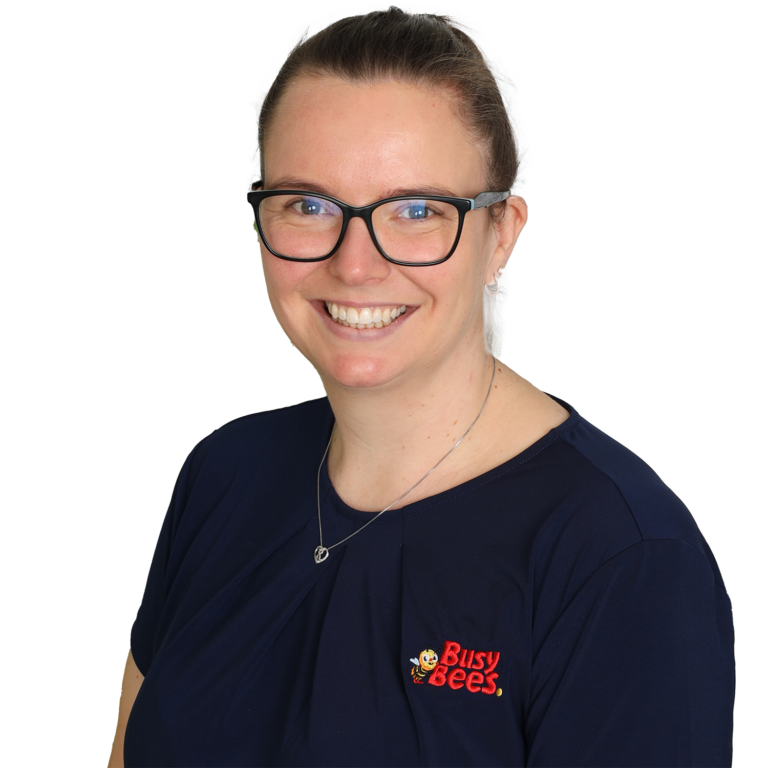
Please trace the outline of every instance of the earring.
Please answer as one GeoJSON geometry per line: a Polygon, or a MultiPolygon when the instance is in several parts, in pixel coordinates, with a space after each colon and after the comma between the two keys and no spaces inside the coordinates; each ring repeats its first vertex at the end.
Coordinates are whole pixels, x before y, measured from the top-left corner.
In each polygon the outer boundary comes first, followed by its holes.
{"type": "Polygon", "coordinates": [[[484,289],[487,295],[491,297],[495,296],[498,292],[499,288],[499,280],[503,271],[504,267],[500,267],[496,273],[494,273],[494,282],[489,284],[485,284],[484,289]]]}

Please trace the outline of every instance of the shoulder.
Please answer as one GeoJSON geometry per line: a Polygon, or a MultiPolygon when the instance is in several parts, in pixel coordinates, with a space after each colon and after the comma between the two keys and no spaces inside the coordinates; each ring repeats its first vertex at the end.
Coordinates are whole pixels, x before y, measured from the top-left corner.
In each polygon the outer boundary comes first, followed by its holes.
{"type": "Polygon", "coordinates": [[[328,399],[324,397],[282,408],[245,415],[226,423],[212,433],[213,443],[219,447],[231,447],[244,448],[251,444],[254,439],[262,440],[268,437],[277,448],[290,443],[300,442],[314,432],[323,430],[332,420],[333,416],[328,399]]]}
{"type": "Polygon", "coordinates": [[[230,471],[262,465],[289,462],[295,466],[311,456],[315,462],[318,446],[324,446],[328,439],[333,421],[333,415],[327,398],[320,398],[283,408],[245,415],[226,423],[201,440],[194,448],[189,458],[191,473],[198,473],[204,466],[209,468],[213,466],[230,471]]]}
{"type": "Polygon", "coordinates": [[[607,595],[613,589],[632,605],[661,590],[678,595],[709,594],[718,604],[724,627],[729,621],[724,585],[715,559],[688,508],[648,464],[629,449],[597,428],[562,401],[572,415],[550,435],[546,450],[541,451],[538,462],[543,479],[560,488],[559,494],[541,518],[533,544],[531,577],[539,630],[543,638],[570,604],[607,595]]]}
{"type": "Polygon", "coordinates": [[[646,462],[626,447],[593,425],[577,413],[575,418],[570,418],[556,429],[559,440],[575,454],[573,460],[577,465],[581,464],[583,473],[596,485],[602,484],[614,489],[617,503],[624,505],[636,527],[639,540],[662,539],[678,539],[703,552],[703,539],[690,512],[685,505],[646,462]]]}
{"type": "Polygon", "coordinates": [[[331,432],[333,415],[327,399],[322,398],[293,406],[239,417],[223,425],[198,442],[187,457],[179,474],[167,517],[170,535],[182,553],[201,535],[210,540],[229,540],[240,535],[257,521],[265,523],[276,518],[275,510],[281,510],[282,517],[290,523],[291,510],[303,508],[300,503],[290,504],[297,499],[311,496],[318,463],[331,432]]]}

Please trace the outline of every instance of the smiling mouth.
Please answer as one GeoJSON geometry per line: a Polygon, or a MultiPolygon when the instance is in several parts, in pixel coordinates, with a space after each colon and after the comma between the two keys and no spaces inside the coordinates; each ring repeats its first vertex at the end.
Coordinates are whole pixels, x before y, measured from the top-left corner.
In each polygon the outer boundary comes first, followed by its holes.
{"type": "Polygon", "coordinates": [[[325,305],[328,315],[338,324],[362,330],[366,329],[381,328],[389,325],[400,316],[404,314],[407,309],[406,305],[394,306],[349,307],[339,304],[326,301],[325,305]]]}

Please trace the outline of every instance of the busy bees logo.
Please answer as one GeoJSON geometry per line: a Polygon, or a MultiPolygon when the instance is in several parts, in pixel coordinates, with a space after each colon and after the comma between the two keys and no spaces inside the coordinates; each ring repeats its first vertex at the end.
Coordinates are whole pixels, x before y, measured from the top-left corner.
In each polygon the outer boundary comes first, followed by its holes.
{"type": "Polygon", "coordinates": [[[465,688],[472,693],[481,692],[490,695],[495,693],[499,697],[503,691],[495,685],[499,674],[496,670],[499,662],[500,652],[471,650],[461,647],[458,642],[446,641],[440,656],[430,648],[425,649],[415,658],[409,659],[412,664],[411,675],[414,683],[419,684],[426,683],[437,686],[447,686],[454,690],[465,688]]]}

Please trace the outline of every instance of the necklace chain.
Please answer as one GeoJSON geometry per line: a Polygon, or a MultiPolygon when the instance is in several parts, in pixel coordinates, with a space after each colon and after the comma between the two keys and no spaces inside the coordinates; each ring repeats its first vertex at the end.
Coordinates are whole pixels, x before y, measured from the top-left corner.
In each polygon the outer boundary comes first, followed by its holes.
{"type": "Polygon", "coordinates": [[[480,417],[486,405],[492,389],[496,368],[496,359],[492,355],[493,367],[491,379],[486,396],[479,412],[467,430],[441,459],[419,480],[398,498],[375,515],[361,527],[354,531],[343,539],[328,547],[323,546],[320,495],[320,478],[322,466],[328,453],[335,431],[335,421],[331,435],[318,469],[317,484],[318,523],[320,544],[314,551],[314,558],[316,563],[321,563],[328,557],[330,549],[339,546],[360,532],[410,493],[436,469],[458,446],[472,429],[480,417]]]}

